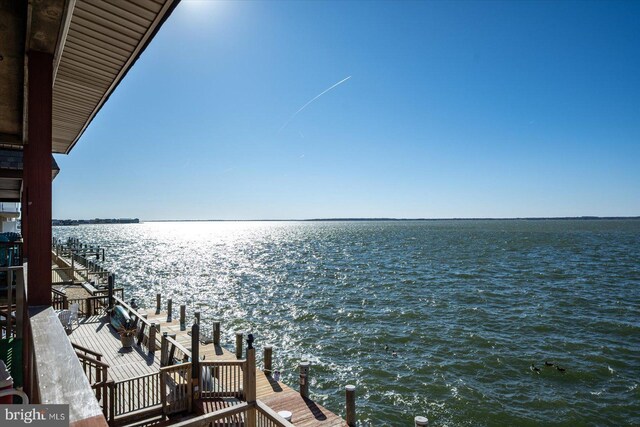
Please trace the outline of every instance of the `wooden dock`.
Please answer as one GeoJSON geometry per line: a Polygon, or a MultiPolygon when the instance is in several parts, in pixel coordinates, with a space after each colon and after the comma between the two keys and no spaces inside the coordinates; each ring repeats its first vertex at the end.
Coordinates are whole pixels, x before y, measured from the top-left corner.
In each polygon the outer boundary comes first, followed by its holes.
{"type": "MultiPolygon", "coordinates": [[[[295,426],[308,427],[314,426],[327,427],[347,426],[346,422],[342,418],[307,398],[302,397],[300,393],[285,384],[276,381],[270,376],[266,375],[263,371],[256,368],[256,397],[276,412],[285,410],[292,413],[291,421],[295,426]]],[[[140,312],[147,315],[147,320],[160,326],[160,331],[176,335],[176,341],[190,351],[192,344],[192,339],[189,333],[191,328],[181,328],[179,317],[171,316],[170,321],[166,312],[157,313],[156,308],[140,312]]],[[[206,344],[201,342],[199,346],[199,352],[201,359],[204,355],[204,361],[215,360],[236,360],[236,355],[224,348],[211,342],[206,344]]],[[[202,409],[205,413],[214,411],[218,409],[215,403],[202,400],[202,409]]]]}
{"type": "MultiPolygon", "coordinates": [[[[96,260],[100,249],[69,238],[66,245],[54,240],[52,251],[52,278],[59,285],[52,289],[52,303],[57,310],[78,311],[81,320],[72,329],[69,338],[107,420],[113,426],[162,421],[160,425],[176,424],[187,426],[240,424],[250,426],[346,427],[347,421],[309,399],[308,380],[301,382],[301,391],[295,390],[271,377],[271,348],[265,349],[264,358],[265,372],[255,367],[256,349],[243,351],[243,335],[236,333],[236,350],[232,352],[220,346],[220,323],[214,323],[214,331],[205,339],[200,333],[200,320],[197,312],[194,326],[186,324],[186,306],[179,306],[179,317],[171,306],[173,301],[167,300],[167,313],[161,310],[161,295],[157,295],[156,309],[137,309],[124,302],[122,288],[114,288],[114,276],[87,255],[96,254],[96,260]],[[119,334],[110,327],[110,315],[124,310],[122,316],[135,330],[135,343],[131,349],[123,349],[119,334]],[[290,423],[277,414],[285,410],[291,413],[290,423]],[[83,295],[72,295],[76,289],[83,295]]],[[[355,425],[355,415],[350,417],[353,398],[347,391],[347,414],[351,426],[355,425]]]]}
{"type": "Polygon", "coordinates": [[[115,381],[121,381],[147,374],[157,373],[160,368],[159,358],[152,353],[147,352],[138,346],[134,346],[130,349],[123,349],[119,335],[109,325],[109,319],[108,315],[101,314],[79,319],[79,325],[73,325],[69,338],[71,342],[102,355],[102,361],[109,364],[109,377],[115,381]]]}

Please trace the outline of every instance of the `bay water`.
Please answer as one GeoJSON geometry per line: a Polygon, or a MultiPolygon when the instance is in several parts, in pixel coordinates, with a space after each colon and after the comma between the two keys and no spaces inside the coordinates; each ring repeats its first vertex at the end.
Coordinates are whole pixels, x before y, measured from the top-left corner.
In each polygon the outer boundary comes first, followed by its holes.
{"type": "Polygon", "coordinates": [[[530,425],[640,425],[640,220],[623,220],[502,220],[251,222],[152,222],[133,224],[54,227],[55,238],[73,237],[107,248],[105,267],[116,274],[116,285],[125,287],[125,299],[135,298],[139,305],[153,307],[156,292],[173,299],[174,307],[186,303],[188,316],[200,310],[204,334],[210,334],[213,320],[222,321],[223,345],[232,350],[235,331],[253,332],[257,346],[274,345],[274,366],[283,372],[283,381],[296,389],[299,361],[311,361],[311,398],[344,417],[344,385],[356,384],[358,418],[363,426],[411,426],[416,415],[426,415],[435,426],[530,425]]]}

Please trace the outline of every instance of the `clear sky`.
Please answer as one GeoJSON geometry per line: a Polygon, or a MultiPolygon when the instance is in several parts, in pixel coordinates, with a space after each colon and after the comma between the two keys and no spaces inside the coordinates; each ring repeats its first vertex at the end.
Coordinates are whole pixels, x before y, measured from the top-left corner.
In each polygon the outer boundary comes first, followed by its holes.
{"type": "Polygon", "coordinates": [[[267,219],[345,217],[512,217],[529,216],[640,215],[640,2],[486,2],[368,2],[364,1],[182,2],[96,117],[69,156],[55,156],[62,170],[53,185],[53,218],[136,217],[143,219],[267,219]],[[346,80],[295,113],[316,96],[349,76],[346,80]]]}

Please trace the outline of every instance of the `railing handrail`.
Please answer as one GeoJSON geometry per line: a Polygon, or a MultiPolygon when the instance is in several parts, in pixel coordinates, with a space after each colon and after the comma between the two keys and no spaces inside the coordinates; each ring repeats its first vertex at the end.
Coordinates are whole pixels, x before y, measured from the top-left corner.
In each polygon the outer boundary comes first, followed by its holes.
{"type": "Polygon", "coordinates": [[[236,405],[218,410],[201,416],[180,422],[172,425],[174,427],[191,427],[208,425],[212,422],[229,416],[236,415],[249,410],[254,407],[253,403],[242,402],[236,405]]]}
{"type": "Polygon", "coordinates": [[[162,367],[160,369],[160,373],[164,373],[183,370],[187,370],[188,369],[190,373],[190,370],[191,362],[187,362],[179,364],[162,367]]]}
{"type": "Polygon", "coordinates": [[[72,342],[72,347],[77,350],[79,350],[86,353],[96,357],[103,357],[103,355],[99,353],[79,345],[72,342]]]}
{"type": "Polygon", "coordinates": [[[198,363],[202,366],[243,366],[247,363],[245,359],[241,359],[239,360],[203,360],[198,363]]]}
{"type": "Polygon", "coordinates": [[[63,292],[57,289],[53,288],[51,290],[53,294],[57,295],[58,296],[66,296],[66,293],[63,292]]]}
{"type": "Polygon", "coordinates": [[[21,265],[19,266],[10,266],[0,267],[0,272],[5,272],[22,270],[23,268],[23,266],[21,265]]]}
{"type": "Polygon", "coordinates": [[[284,427],[294,427],[294,425],[280,416],[271,408],[261,401],[257,399],[255,403],[257,411],[261,413],[266,416],[269,420],[273,422],[278,423],[279,426],[284,427]]]}
{"type": "Polygon", "coordinates": [[[116,385],[124,383],[142,379],[147,377],[151,377],[157,375],[159,375],[160,371],[156,372],[153,372],[148,374],[144,374],[134,377],[129,378],[122,380],[114,381],[116,385]]]}
{"type": "Polygon", "coordinates": [[[115,302],[120,305],[128,311],[130,316],[134,316],[141,322],[145,324],[150,327],[151,327],[151,322],[150,322],[139,314],[136,310],[131,307],[125,302],[120,298],[114,295],[113,297],[115,302]]]}
{"type": "Polygon", "coordinates": [[[169,344],[173,345],[179,350],[186,356],[190,359],[192,357],[192,353],[187,348],[182,345],[176,340],[169,336],[165,337],[169,343],[169,344]]]}
{"type": "Polygon", "coordinates": [[[74,352],[80,360],[88,362],[88,363],[96,365],[96,367],[107,368],[111,367],[110,366],[110,365],[106,363],[93,358],[89,356],[78,351],[74,352]]]}

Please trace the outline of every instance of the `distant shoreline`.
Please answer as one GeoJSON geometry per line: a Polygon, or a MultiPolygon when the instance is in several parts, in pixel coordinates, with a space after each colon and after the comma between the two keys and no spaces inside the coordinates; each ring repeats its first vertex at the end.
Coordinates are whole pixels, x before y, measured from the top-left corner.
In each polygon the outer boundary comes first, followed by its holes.
{"type": "MultiPolygon", "coordinates": [[[[148,222],[364,222],[368,221],[389,222],[422,221],[524,221],[548,220],[553,221],[578,220],[640,220],[640,216],[582,216],[578,217],[524,217],[502,218],[484,218],[480,217],[476,218],[324,218],[302,219],[236,219],[232,220],[226,219],[172,219],[150,220],[140,220],[139,223],[148,222]]],[[[90,224],[109,224],[109,222],[89,222],[92,220],[71,220],[75,225],[90,224]]],[[[62,220],[54,220],[55,225],[64,225],[59,223],[55,223],[62,220]]],[[[120,222],[111,222],[111,224],[116,223],[120,222]]]]}

